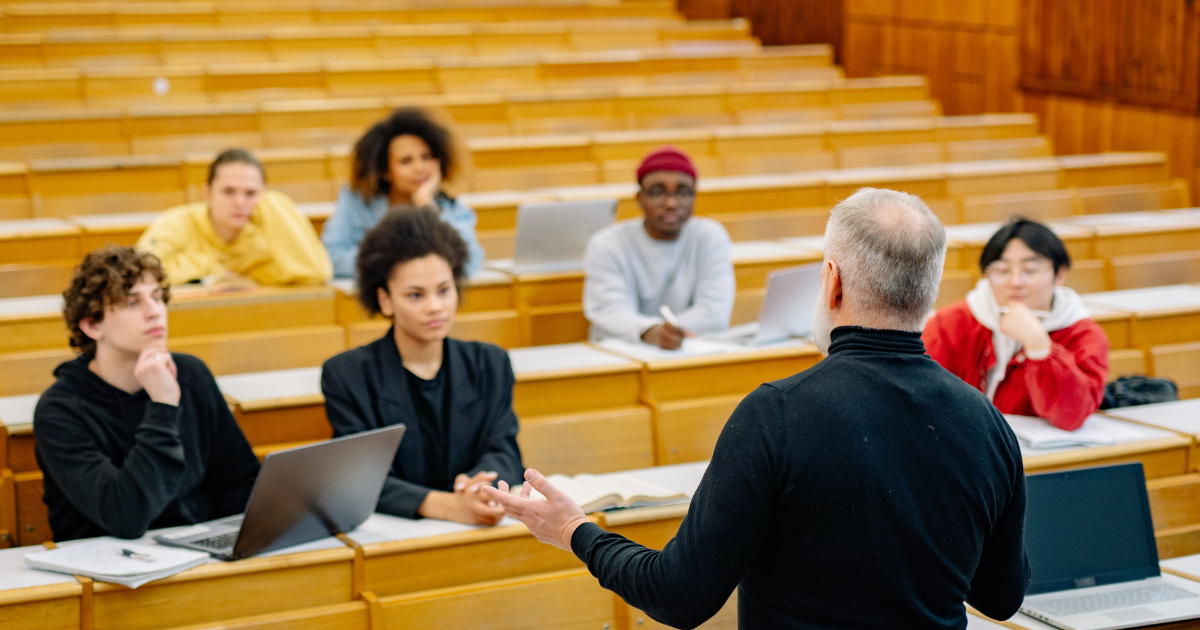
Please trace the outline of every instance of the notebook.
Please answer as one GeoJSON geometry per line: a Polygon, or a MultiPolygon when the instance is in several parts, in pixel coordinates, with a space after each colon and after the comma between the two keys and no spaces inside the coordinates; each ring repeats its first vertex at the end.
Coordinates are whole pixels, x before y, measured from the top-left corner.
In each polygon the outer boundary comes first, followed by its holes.
{"type": "Polygon", "coordinates": [[[138,543],[107,537],[60,546],[52,550],[25,554],[25,561],[28,566],[37,569],[88,577],[94,580],[119,584],[132,588],[136,588],[148,582],[175,574],[207,562],[209,557],[206,553],[138,543]]]}
{"type": "MultiPolygon", "coordinates": [[[[571,498],[587,513],[620,508],[638,507],[688,501],[687,494],[627,475],[619,474],[593,475],[589,474],[580,474],[573,477],[562,475],[551,475],[547,478],[552,484],[571,498]]],[[[530,498],[542,498],[541,493],[531,489],[530,498]]],[[[514,488],[513,492],[519,492],[519,486],[514,488]]]]}
{"type": "Polygon", "coordinates": [[[1140,440],[1146,435],[1140,428],[1122,422],[1096,415],[1090,416],[1078,430],[1067,431],[1054,427],[1044,419],[1033,417],[1005,414],[1006,419],[1015,435],[1030,448],[1036,450],[1083,446],[1103,446],[1140,440]]]}

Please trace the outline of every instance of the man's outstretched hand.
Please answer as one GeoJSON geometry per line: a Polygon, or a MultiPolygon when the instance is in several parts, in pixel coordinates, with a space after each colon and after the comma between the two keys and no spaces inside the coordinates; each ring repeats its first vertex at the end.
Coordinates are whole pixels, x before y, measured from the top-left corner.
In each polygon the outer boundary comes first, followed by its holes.
{"type": "Polygon", "coordinates": [[[570,552],[573,533],[582,524],[589,522],[581,508],[568,496],[552,484],[541,474],[532,468],[525,471],[525,482],[519,496],[512,495],[506,482],[500,480],[498,488],[487,486],[480,489],[510,516],[525,524],[533,535],[540,541],[570,552]],[[544,500],[529,499],[531,487],[544,496],[544,500]]]}

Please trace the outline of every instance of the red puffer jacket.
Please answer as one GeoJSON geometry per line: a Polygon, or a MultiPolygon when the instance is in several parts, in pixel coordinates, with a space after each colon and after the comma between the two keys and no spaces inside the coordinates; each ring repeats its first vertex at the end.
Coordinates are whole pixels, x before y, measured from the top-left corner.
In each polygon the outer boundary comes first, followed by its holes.
{"type": "MultiPolygon", "coordinates": [[[[1003,413],[1041,417],[1064,430],[1078,429],[1089,415],[1097,410],[1102,400],[1108,372],[1108,341],[1102,329],[1092,320],[1084,319],[1068,327],[1049,334],[1052,344],[1050,355],[1042,360],[1027,359],[1023,350],[1017,352],[1008,366],[1006,375],[997,388],[993,403],[1003,413]]],[[[981,391],[986,392],[987,376],[996,360],[992,343],[992,332],[977,321],[964,300],[940,310],[925,325],[923,337],[928,354],[949,371],[981,391]]]]}

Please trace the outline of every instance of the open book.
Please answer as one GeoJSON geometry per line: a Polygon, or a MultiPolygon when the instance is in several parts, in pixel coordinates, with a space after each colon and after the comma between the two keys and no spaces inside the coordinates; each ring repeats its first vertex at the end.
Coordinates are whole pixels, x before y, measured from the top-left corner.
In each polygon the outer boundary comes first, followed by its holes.
{"type": "MultiPolygon", "coordinates": [[[[630,475],[614,474],[598,475],[580,474],[573,477],[562,475],[551,475],[546,478],[571,498],[587,513],[610,509],[636,507],[686,501],[690,498],[684,493],[652,483],[644,481],[630,475]]],[[[531,490],[530,498],[542,498],[541,494],[535,490],[531,490]]],[[[519,485],[513,491],[519,491],[519,485]]]]}
{"type": "Polygon", "coordinates": [[[150,581],[169,576],[210,561],[207,553],[177,549],[156,545],[150,545],[112,538],[100,538],[61,546],[51,550],[25,554],[25,564],[36,569],[84,576],[99,581],[121,584],[134,589],[150,581]]]}
{"type": "Polygon", "coordinates": [[[1034,417],[1004,414],[1015,436],[1034,450],[1082,446],[1103,446],[1139,440],[1145,438],[1145,433],[1137,426],[1096,415],[1089,416],[1081,427],[1073,431],[1066,431],[1055,427],[1045,420],[1034,417]]]}

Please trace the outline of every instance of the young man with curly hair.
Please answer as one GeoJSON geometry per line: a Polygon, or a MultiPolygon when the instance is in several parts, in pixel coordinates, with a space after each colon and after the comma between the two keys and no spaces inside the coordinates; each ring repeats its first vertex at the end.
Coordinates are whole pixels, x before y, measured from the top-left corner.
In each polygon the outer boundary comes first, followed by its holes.
{"type": "Polygon", "coordinates": [[[157,258],[125,247],[109,246],[86,255],[64,295],[64,317],[77,358],[60,365],[54,372],[57,380],[38,400],[33,423],[38,464],[44,474],[44,496],[55,541],[102,536],[137,539],[150,529],[191,524],[243,512],[259,469],[259,461],[236,423],[211,373],[199,359],[167,350],[167,305],[170,296],[167,278],[157,258]]]}
{"type": "Polygon", "coordinates": [[[392,320],[393,326],[380,340],[338,355],[325,363],[321,376],[327,415],[337,437],[401,423],[409,426],[379,500],[377,511],[409,518],[426,517],[482,525],[495,525],[504,513],[479,490],[499,479],[512,483],[521,479],[522,465],[517,439],[518,422],[511,405],[515,377],[506,351],[494,345],[450,338],[469,248],[454,228],[442,221],[432,209],[408,206],[392,209],[364,238],[357,257],[359,299],[366,310],[392,320]]]}

